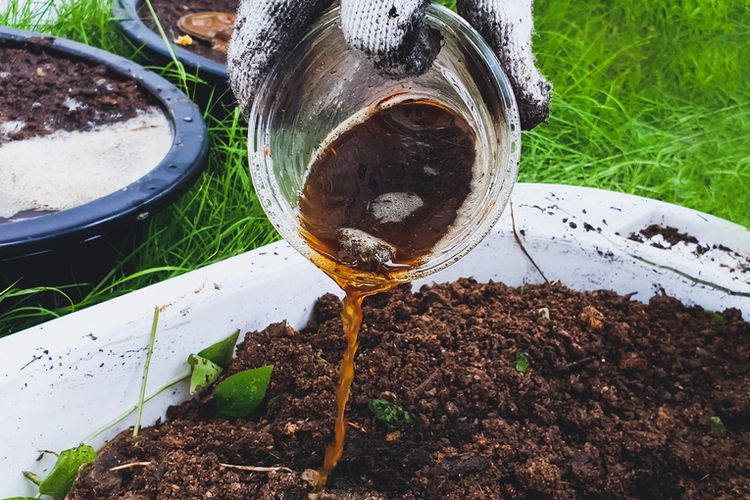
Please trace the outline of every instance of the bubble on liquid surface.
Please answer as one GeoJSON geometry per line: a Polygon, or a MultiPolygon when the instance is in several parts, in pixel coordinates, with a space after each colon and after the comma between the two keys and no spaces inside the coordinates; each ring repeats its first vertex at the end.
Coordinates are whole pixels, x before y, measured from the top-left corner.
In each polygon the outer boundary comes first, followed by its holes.
{"type": "Polygon", "coordinates": [[[348,261],[363,264],[372,264],[383,265],[393,260],[396,254],[396,249],[388,243],[361,230],[352,228],[343,228],[338,231],[338,238],[340,246],[341,257],[348,261]]]}
{"type": "Polygon", "coordinates": [[[413,193],[403,192],[391,192],[379,196],[372,201],[372,210],[374,218],[380,223],[392,223],[401,222],[418,209],[424,205],[423,200],[417,195],[413,193]]]}

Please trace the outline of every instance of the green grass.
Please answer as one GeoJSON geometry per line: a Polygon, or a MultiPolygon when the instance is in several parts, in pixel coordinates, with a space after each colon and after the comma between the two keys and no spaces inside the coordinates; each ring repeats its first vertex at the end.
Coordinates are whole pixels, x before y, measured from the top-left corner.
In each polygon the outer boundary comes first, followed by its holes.
{"type": "Polygon", "coordinates": [[[525,135],[522,181],[559,182],[607,188],[656,198],[703,210],[750,227],[750,146],[747,137],[750,132],[750,67],[745,63],[750,45],[750,2],[729,0],[685,1],[681,2],[634,0],[578,2],[568,0],[536,1],[538,20],[536,47],[541,68],[556,86],[549,127],[542,127],[525,135]]]}
{"type": "MultiPolygon", "coordinates": [[[[570,0],[537,0],[535,50],[540,68],[556,87],[549,124],[524,134],[521,181],[567,183],[611,189],[652,197],[706,211],[750,228],[750,65],[742,63],[750,51],[750,4],[745,0],[592,0],[584,3],[570,0]]],[[[211,130],[211,154],[206,172],[180,201],[148,223],[146,240],[100,282],[72,287],[29,289],[0,283],[0,336],[252,249],[278,238],[259,207],[248,175],[246,152],[246,130],[236,113],[224,118],[205,116],[211,130]]],[[[79,0],[61,11],[59,20],[49,25],[39,24],[39,12],[0,12],[0,23],[68,37],[137,59],[139,51],[123,40],[111,23],[108,0],[79,0]]],[[[166,71],[180,73],[174,66],[166,71]]]]}

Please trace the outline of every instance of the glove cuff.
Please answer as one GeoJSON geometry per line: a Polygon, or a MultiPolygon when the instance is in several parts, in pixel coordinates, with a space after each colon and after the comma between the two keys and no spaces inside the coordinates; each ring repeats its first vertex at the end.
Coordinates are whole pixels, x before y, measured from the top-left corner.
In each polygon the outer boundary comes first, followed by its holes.
{"type": "Polygon", "coordinates": [[[346,40],[353,47],[375,58],[375,66],[390,77],[399,78],[421,74],[430,67],[440,49],[441,38],[438,32],[428,28],[424,24],[425,10],[430,0],[394,0],[390,1],[350,0],[343,0],[341,8],[342,29],[346,40]]]}
{"type": "Polygon", "coordinates": [[[541,75],[536,67],[532,50],[533,21],[532,10],[532,0],[458,0],[458,11],[488,42],[497,56],[512,86],[518,105],[521,125],[524,130],[530,130],[548,118],[552,85],[541,75]]]}

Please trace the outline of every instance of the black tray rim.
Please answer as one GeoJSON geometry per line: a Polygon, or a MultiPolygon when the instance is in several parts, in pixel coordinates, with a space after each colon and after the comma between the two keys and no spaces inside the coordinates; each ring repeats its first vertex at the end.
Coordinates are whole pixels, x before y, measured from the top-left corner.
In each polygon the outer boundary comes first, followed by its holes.
{"type": "Polygon", "coordinates": [[[154,97],[170,123],[173,133],[172,144],[164,159],[145,175],[125,188],[77,207],[31,219],[0,225],[0,261],[50,252],[63,245],[73,242],[80,243],[99,238],[119,225],[141,223],[173,202],[191,186],[201,173],[206,162],[209,146],[208,131],[200,110],[182,91],[162,77],[127,59],[109,52],[73,41],[28,31],[9,28],[0,28],[0,46],[28,47],[43,44],[46,51],[58,56],[100,64],[116,74],[136,81],[143,89],[154,97]]]}

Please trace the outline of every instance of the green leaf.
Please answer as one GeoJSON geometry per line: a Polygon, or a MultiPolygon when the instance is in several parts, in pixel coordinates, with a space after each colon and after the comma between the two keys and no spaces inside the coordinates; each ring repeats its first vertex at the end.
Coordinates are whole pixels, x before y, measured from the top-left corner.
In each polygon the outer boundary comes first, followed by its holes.
{"type": "Polygon", "coordinates": [[[710,419],[710,429],[712,434],[718,437],[722,437],[726,436],[727,432],[726,426],[718,416],[712,416],[710,419]]]}
{"type": "Polygon", "coordinates": [[[725,318],[720,313],[712,311],[709,311],[708,313],[710,320],[713,325],[724,325],[726,322],[725,318]]]}
{"type": "Polygon", "coordinates": [[[26,479],[38,486],[42,483],[43,479],[35,473],[30,471],[23,471],[22,473],[26,479]]]}
{"type": "Polygon", "coordinates": [[[93,462],[96,458],[96,451],[90,446],[82,444],[78,447],[61,452],[51,472],[43,482],[39,485],[39,493],[51,496],[56,499],[61,500],[65,498],[72,486],[77,476],[79,469],[84,465],[93,462]]]}
{"type": "Polygon", "coordinates": [[[515,367],[516,371],[523,374],[527,372],[529,368],[529,360],[527,356],[522,352],[518,352],[516,356],[516,362],[515,367]]]}
{"type": "Polygon", "coordinates": [[[218,379],[223,370],[222,367],[210,360],[198,355],[191,354],[188,358],[188,364],[191,366],[190,395],[195,396],[199,394],[218,379]]]}
{"type": "Polygon", "coordinates": [[[203,358],[209,360],[224,369],[228,367],[234,353],[235,347],[240,333],[239,329],[230,336],[200,351],[197,355],[203,358]]]}
{"type": "Polygon", "coordinates": [[[274,365],[268,365],[263,367],[243,371],[230,376],[217,385],[215,393],[217,408],[222,415],[229,417],[244,417],[252,413],[264,399],[274,365]]]}
{"type": "Polygon", "coordinates": [[[538,309],[538,313],[539,317],[548,320],[550,320],[550,313],[549,308],[545,307],[538,309]]]}
{"type": "Polygon", "coordinates": [[[368,407],[377,420],[384,422],[391,430],[404,425],[413,424],[414,418],[411,413],[400,406],[385,400],[377,399],[373,399],[368,402],[368,407]]]}

